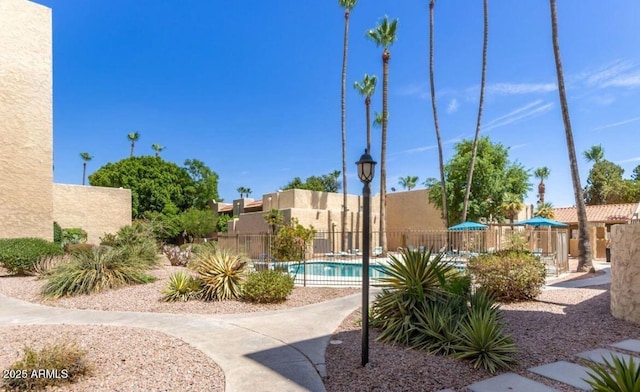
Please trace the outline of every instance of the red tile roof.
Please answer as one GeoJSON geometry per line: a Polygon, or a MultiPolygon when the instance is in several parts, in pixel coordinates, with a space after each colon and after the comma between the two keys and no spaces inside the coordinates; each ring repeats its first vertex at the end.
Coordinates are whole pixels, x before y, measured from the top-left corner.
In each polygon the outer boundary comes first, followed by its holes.
{"type": "MultiPolygon", "coordinates": [[[[594,205],[586,206],[587,218],[588,222],[626,222],[632,219],[632,216],[638,211],[639,205],[638,203],[629,203],[625,204],[594,205]]],[[[571,223],[578,223],[576,208],[574,207],[568,207],[564,208],[554,208],[554,219],[558,221],[570,224],[571,223]]]]}

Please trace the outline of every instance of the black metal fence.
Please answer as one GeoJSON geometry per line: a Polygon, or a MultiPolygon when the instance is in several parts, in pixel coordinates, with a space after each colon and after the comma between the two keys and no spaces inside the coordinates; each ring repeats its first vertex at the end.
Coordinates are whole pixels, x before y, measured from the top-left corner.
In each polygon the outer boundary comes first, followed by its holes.
{"type": "MultiPolygon", "coordinates": [[[[485,253],[491,253],[502,249],[517,247],[531,252],[546,263],[548,275],[557,275],[568,271],[568,246],[567,231],[563,229],[513,227],[507,226],[493,226],[485,230],[467,230],[461,231],[443,230],[387,232],[386,239],[388,245],[386,250],[381,247],[379,233],[375,232],[371,233],[370,266],[369,274],[373,281],[382,276],[382,266],[388,262],[388,257],[396,255],[400,248],[412,250],[430,250],[434,252],[445,252],[446,258],[458,268],[463,269],[468,258],[485,253]]],[[[294,277],[297,285],[359,286],[361,282],[362,272],[362,232],[350,232],[343,236],[341,232],[317,232],[312,242],[306,246],[304,260],[288,261],[274,259],[272,248],[274,236],[268,233],[221,233],[218,237],[218,246],[247,256],[252,260],[254,269],[276,269],[288,272],[294,277]]]]}

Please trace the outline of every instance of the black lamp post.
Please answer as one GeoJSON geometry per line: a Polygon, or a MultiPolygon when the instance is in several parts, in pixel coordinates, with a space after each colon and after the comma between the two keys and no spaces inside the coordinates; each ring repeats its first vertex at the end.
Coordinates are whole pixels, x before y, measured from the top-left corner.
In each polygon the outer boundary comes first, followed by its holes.
{"type": "Polygon", "coordinates": [[[369,302],[369,269],[370,247],[370,183],[374,176],[375,163],[366,148],[364,153],[357,162],[358,176],[364,185],[363,188],[363,238],[362,242],[363,246],[362,286],[362,346],[361,365],[364,366],[368,363],[369,341],[369,320],[368,316],[369,302]]]}

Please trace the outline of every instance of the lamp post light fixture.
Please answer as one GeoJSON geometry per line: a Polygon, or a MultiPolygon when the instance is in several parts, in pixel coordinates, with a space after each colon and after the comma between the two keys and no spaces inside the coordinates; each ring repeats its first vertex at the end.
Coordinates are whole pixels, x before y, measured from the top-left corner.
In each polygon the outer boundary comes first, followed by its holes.
{"type": "Polygon", "coordinates": [[[371,195],[370,184],[374,176],[376,162],[372,158],[366,148],[364,153],[357,162],[358,176],[363,184],[363,240],[362,238],[363,250],[362,281],[362,344],[361,365],[364,366],[368,363],[369,343],[369,275],[370,241],[370,201],[371,195]]]}

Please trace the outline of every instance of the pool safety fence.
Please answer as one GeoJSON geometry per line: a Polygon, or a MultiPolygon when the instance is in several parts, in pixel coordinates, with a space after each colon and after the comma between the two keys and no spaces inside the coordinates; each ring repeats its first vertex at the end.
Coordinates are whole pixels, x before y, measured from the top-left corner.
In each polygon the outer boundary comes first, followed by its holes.
{"type": "MultiPolygon", "coordinates": [[[[465,260],[478,254],[495,252],[504,249],[516,247],[532,252],[544,261],[549,275],[557,275],[568,271],[568,238],[566,229],[525,227],[521,226],[491,225],[488,229],[455,231],[449,230],[394,231],[386,233],[387,250],[381,247],[381,237],[379,232],[371,232],[370,267],[370,275],[374,281],[380,277],[381,265],[387,262],[387,255],[397,253],[402,248],[413,250],[438,252],[443,251],[458,269],[464,269],[465,260]]],[[[244,255],[251,259],[256,270],[265,268],[278,269],[291,273],[299,285],[321,284],[328,285],[357,285],[361,283],[362,267],[362,232],[350,232],[328,231],[316,233],[312,241],[306,244],[301,244],[300,252],[295,253],[306,255],[303,261],[285,261],[274,258],[275,235],[268,233],[222,233],[218,235],[218,246],[244,255]]]]}

